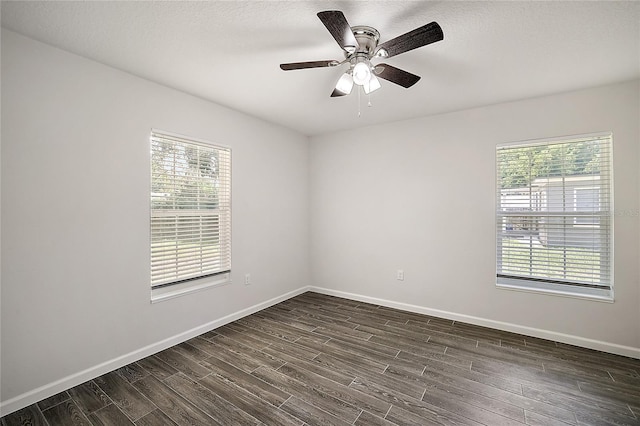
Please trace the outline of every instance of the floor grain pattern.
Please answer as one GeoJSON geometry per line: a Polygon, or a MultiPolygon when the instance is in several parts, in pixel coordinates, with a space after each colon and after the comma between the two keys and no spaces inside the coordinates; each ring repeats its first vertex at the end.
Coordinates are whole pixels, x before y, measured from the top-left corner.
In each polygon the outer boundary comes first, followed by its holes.
{"type": "Polygon", "coordinates": [[[1,426],[28,425],[299,425],[384,425],[619,425],[640,426],[640,360],[609,354],[521,335],[315,293],[307,292],[41,401],[0,419],[1,426]]]}

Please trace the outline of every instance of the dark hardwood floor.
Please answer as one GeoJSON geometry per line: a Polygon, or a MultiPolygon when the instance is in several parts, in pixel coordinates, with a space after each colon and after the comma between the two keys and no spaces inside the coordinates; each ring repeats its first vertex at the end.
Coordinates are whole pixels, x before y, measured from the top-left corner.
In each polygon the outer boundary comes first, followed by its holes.
{"type": "Polygon", "coordinates": [[[2,418],[2,425],[257,425],[520,425],[640,425],[640,360],[574,347],[568,345],[314,293],[305,293],[73,388],[2,418]]]}

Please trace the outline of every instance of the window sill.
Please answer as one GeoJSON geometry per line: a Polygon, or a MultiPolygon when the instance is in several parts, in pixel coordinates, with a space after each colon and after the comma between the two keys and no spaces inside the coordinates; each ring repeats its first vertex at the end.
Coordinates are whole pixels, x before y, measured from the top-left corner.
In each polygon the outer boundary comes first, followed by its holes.
{"type": "Polygon", "coordinates": [[[504,282],[498,281],[495,286],[500,289],[516,291],[520,291],[564,297],[583,299],[600,302],[613,303],[614,299],[613,290],[608,290],[578,287],[572,288],[567,286],[550,283],[530,283],[514,280],[509,280],[504,282]]]}
{"type": "Polygon", "coordinates": [[[183,283],[172,286],[163,287],[151,290],[151,303],[157,303],[185,295],[224,285],[231,283],[231,277],[230,273],[224,274],[183,283]]]}

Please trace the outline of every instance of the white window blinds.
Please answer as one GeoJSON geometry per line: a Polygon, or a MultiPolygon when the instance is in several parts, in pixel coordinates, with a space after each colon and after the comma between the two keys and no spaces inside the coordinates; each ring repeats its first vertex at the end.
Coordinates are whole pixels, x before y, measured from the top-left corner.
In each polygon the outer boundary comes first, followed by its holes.
{"type": "Polygon", "coordinates": [[[610,133],[566,138],[534,143],[501,145],[497,147],[497,206],[496,210],[497,230],[497,283],[512,284],[519,281],[550,283],[555,285],[607,289],[611,289],[612,253],[612,137],[610,133]]]}
{"type": "Polygon", "coordinates": [[[230,272],[231,265],[231,149],[212,145],[153,130],[151,134],[151,285],[155,288],[179,283],[198,278],[230,272]]]}

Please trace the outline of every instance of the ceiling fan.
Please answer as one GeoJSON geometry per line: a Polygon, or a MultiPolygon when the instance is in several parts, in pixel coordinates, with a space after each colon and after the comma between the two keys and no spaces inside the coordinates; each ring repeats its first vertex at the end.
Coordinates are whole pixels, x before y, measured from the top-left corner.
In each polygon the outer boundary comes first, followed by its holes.
{"type": "Polygon", "coordinates": [[[435,21],[430,23],[378,45],[380,34],[376,29],[368,26],[358,26],[350,27],[342,11],[323,11],[316,14],[342,49],[345,56],[345,60],[327,60],[281,64],[280,68],[286,71],[311,68],[328,67],[333,67],[348,63],[350,67],[339,79],[331,95],[333,97],[347,95],[351,93],[354,84],[362,86],[365,93],[369,94],[381,87],[378,77],[407,88],[412,86],[421,78],[416,75],[384,63],[372,65],[371,61],[375,59],[385,59],[442,40],[444,36],[442,29],[435,21]]]}

